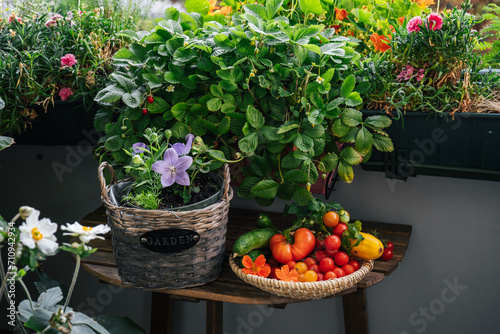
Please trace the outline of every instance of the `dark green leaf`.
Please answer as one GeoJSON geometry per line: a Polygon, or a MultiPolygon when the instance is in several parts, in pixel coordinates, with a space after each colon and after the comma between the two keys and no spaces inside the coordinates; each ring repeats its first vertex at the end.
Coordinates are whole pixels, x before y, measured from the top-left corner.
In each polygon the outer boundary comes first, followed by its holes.
{"type": "Polygon", "coordinates": [[[366,127],[362,126],[361,127],[357,135],[355,142],[355,146],[357,151],[364,155],[371,149],[373,142],[373,137],[369,130],[366,127]]]}
{"type": "Polygon", "coordinates": [[[287,172],[283,175],[284,180],[287,182],[291,182],[295,183],[304,184],[308,181],[308,175],[304,171],[296,169],[292,169],[287,172]]]}
{"type": "Polygon", "coordinates": [[[265,199],[274,199],[276,196],[278,189],[279,184],[276,181],[272,180],[262,180],[256,185],[251,190],[254,195],[265,199]]]}
{"type": "Polygon", "coordinates": [[[297,204],[305,206],[313,198],[312,195],[305,187],[301,186],[296,186],[295,188],[294,195],[294,199],[297,204]]]}

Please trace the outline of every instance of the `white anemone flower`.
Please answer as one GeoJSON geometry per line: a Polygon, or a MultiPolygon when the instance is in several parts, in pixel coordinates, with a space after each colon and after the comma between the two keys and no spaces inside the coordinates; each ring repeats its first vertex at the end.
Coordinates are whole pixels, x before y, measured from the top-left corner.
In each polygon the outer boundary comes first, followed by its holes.
{"type": "Polygon", "coordinates": [[[56,223],[52,223],[48,218],[39,219],[40,212],[38,210],[34,210],[26,219],[19,228],[20,232],[20,242],[27,247],[31,249],[38,248],[43,253],[48,256],[55,254],[59,246],[55,235],[54,235],[57,230],[58,225],[56,223]]]}
{"type": "Polygon", "coordinates": [[[106,239],[98,234],[107,234],[110,230],[109,226],[101,224],[94,227],[84,226],[76,222],[72,224],[68,224],[65,226],[61,226],[61,229],[70,232],[63,235],[69,235],[74,237],[78,237],[83,243],[87,243],[92,240],[97,239],[106,239]]]}

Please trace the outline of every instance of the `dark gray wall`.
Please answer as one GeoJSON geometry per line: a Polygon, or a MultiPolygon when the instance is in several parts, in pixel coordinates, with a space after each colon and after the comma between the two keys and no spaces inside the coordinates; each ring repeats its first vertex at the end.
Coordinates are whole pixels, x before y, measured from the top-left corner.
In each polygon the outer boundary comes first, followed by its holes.
{"type": "MultiPolygon", "coordinates": [[[[406,183],[385,180],[382,173],[365,171],[355,168],[355,181],[351,184],[339,183],[331,199],[340,202],[356,219],[409,224],[414,228],[407,255],[394,274],[379,284],[367,290],[367,300],[370,334],[447,333],[498,332],[497,314],[500,309],[499,262],[498,239],[500,235],[500,183],[496,182],[421,176],[409,179],[406,183]]],[[[93,160],[90,149],[79,147],[55,147],[15,146],[0,152],[0,214],[9,219],[21,205],[30,205],[41,211],[41,215],[61,224],[76,221],[100,205],[100,196],[97,178],[97,162],[93,160]]],[[[281,332],[298,333],[303,330],[320,330],[326,333],[344,333],[341,299],[329,299],[288,305],[284,310],[229,304],[224,304],[224,334],[256,333],[263,334],[281,332]]],[[[145,328],[149,327],[150,292],[116,288],[100,283],[84,271],[79,278],[71,305],[75,308],[92,313],[108,313],[130,316],[145,328]]],[[[204,333],[205,302],[193,303],[175,301],[174,306],[174,334],[204,333]]],[[[65,253],[47,260],[45,268],[54,278],[69,283],[74,265],[65,253]]],[[[255,203],[235,198],[230,205],[264,210],[255,203]]],[[[282,211],[284,203],[280,202],[265,210],[282,211]]],[[[24,295],[18,290],[16,300],[21,301],[24,295]]],[[[6,321],[0,320],[0,328],[6,327],[6,321]]]]}

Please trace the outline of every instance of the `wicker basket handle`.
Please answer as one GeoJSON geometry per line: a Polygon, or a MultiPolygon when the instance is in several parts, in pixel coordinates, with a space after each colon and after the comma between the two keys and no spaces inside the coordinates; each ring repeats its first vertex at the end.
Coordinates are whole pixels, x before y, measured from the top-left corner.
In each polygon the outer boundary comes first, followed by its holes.
{"type": "Polygon", "coordinates": [[[106,180],[104,176],[104,169],[108,170],[111,176],[110,186],[116,183],[117,181],[115,172],[113,168],[108,162],[104,161],[105,162],[102,162],[98,169],[98,178],[100,183],[101,193],[101,198],[107,202],[110,202],[110,200],[107,193],[106,184],[106,180]]]}
{"type": "Polygon", "coordinates": [[[227,200],[230,186],[230,171],[229,164],[227,163],[225,163],[224,168],[224,189],[223,198],[227,200]]]}

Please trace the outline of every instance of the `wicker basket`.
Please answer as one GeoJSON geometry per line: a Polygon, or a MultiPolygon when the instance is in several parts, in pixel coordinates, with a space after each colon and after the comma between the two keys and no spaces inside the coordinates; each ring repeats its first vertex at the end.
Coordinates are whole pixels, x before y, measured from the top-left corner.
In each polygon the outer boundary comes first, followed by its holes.
{"type": "Polygon", "coordinates": [[[361,265],[360,269],[349,275],[340,278],[315,282],[286,282],[275,279],[264,278],[256,275],[246,274],[240,269],[235,260],[231,257],[229,261],[231,268],[236,275],[246,282],[269,293],[283,297],[308,300],[313,299],[318,299],[333,295],[354,286],[366,276],[373,268],[374,261],[366,261],[361,265]]]}
{"type": "Polygon", "coordinates": [[[147,210],[140,208],[121,207],[114,204],[108,196],[111,187],[124,181],[117,182],[113,168],[105,162],[98,167],[98,176],[101,188],[102,201],[105,206],[112,237],[113,252],[120,277],[124,286],[150,290],[169,288],[175,289],[202,285],[216,279],[221,271],[225,246],[229,205],[233,192],[229,185],[230,178],[228,165],[224,169],[224,188],[222,198],[216,203],[203,208],[189,211],[147,210]],[[144,235],[175,229],[195,235],[196,244],[190,248],[174,252],[162,253],[146,248],[144,235]],[[108,170],[111,175],[110,185],[106,185],[106,181],[104,177],[104,169],[108,170]]]}

